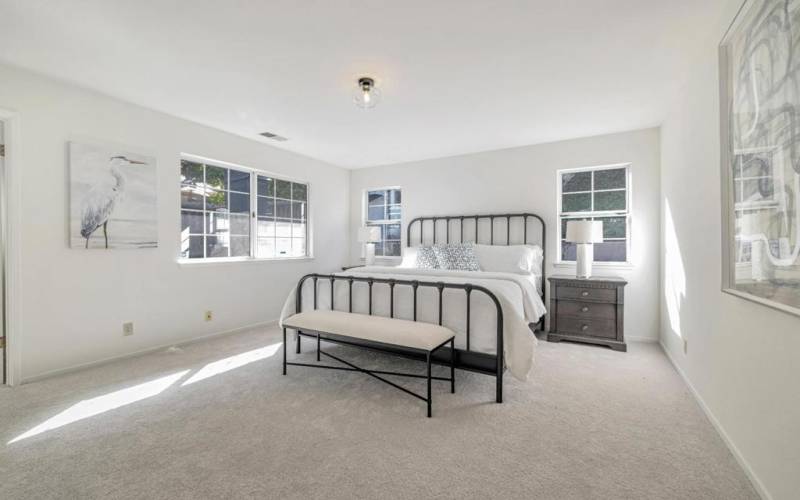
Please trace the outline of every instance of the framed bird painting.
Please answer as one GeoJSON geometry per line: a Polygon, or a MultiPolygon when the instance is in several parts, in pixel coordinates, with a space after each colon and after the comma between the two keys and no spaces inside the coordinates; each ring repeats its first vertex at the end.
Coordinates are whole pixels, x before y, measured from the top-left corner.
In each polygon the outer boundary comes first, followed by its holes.
{"type": "Polygon", "coordinates": [[[158,247],[156,171],[156,158],[119,149],[111,146],[80,142],[69,142],[70,186],[70,248],[85,250],[96,249],[133,249],[158,247]]]}

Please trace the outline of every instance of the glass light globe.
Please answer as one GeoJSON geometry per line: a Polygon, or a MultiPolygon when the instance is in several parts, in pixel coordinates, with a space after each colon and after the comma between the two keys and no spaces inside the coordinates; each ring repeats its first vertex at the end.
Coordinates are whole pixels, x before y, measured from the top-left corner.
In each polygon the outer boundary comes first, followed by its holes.
{"type": "Polygon", "coordinates": [[[381,94],[379,90],[375,86],[373,78],[363,77],[358,80],[358,85],[353,96],[353,100],[358,107],[365,109],[373,108],[380,100],[381,94]]]}

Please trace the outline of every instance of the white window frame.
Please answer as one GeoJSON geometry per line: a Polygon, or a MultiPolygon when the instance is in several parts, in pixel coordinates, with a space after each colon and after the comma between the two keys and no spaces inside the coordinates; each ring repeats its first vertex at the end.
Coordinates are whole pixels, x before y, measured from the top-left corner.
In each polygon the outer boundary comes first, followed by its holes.
{"type": "Polygon", "coordinates": [[[557,204],[556,211],[556,250],[557,254],[555,265],[562,267],[574,267],[577,262],[562,260],[562,216],[566,215],[589,218],[594,217],[626,216],[626,261],[612,262],[594,262],[592,266],[615,268],[629,268],[633,267],[632,246],[633,191],[631,163],[614,164],[556,170],[556,179],[557,204]],[[619,169],[624,167],[626,171],[626,211],[618,210],[562,213],[562,178],[563,174],[582,172],[619,169]]]}
{"type": "MultiPolygon", "coordinates": [[[[386,186],[384,187],[375,187],[367,188],[362,191],[362,210],[361,227],[366,226],[368,219],[368,208],[369,210],[368,198],[369,192],[373,191],[390,190],[397,190],[401,192],[400,215],[400,219],[385,220],[384,225],[393,224],[400,224],[400,256],[380,256],[376,255],[376,260],[391,261],[398,261],[402,260],[403,246],[405,242],[403,232],[404,205],[403,201],[404,197],[402,186],[386,186]]],[[[360,249],[362,261],[364,258],[364,245],[360,244],[360,249]]]]}
{"type": "MultiPolygon", "coordinates": [[[[179,264],[197,265],[236,262],[253,262],[299,260],[310,260],[314,258],[313,252],[312,229],[312,186],[308,181],[233,163],[191,154],[182,153],[179,159],[212,166],[249,173],[250,177],[250,255],[234,257],[214,257],[190,258],[181,256],[181,213],[183,209],[181,205],[180,180],[178,184],[178,189],[177,193],[178,203],[177,217],[178,221],[178,245],[177,260],[179,264]],[[304,256],[290,256],[256,257],[258,240],[257,231],[258,218],[257,213],[258,188],[257,181],[258,175],[278,180],[304,184],[306,188],[306,216],[305,233],[306,251],[304,256]]],[[[181,165],[179,161],[178,166],[178,174],[180,178],[181,165]]]]}

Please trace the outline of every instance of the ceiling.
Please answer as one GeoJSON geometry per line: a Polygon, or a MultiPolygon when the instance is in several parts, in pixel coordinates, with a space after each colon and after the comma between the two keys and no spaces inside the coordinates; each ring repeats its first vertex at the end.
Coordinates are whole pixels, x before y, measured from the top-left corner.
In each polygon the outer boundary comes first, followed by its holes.
{"type": "Polygon", "coordinates": [[[668,102],[685,77],[695,44],[709,36],[704,27],[718,25],[721,0],[504,0],[402,0],[286,0],[266,1],[164,0],[3,0],[0,4],[0,60],[158,110],[345,167],[362,167],[475,152],[641,128],[660,124],[668,102]],[[373,76],[384,96],[373,110],[358,109],[350,97],[359,75],[373,76]],[[256,136],[266,130],[289,138],[280,144],[256,136]]]}

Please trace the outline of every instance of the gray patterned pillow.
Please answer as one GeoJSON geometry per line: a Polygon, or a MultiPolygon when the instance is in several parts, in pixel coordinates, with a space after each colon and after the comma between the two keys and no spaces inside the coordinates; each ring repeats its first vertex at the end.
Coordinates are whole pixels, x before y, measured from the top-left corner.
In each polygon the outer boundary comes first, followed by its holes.
{"type": "Polygon", "coordinates": [[[440,268],[444,269],[453,270],[480,271],[480,267],[475,252],[475,248],[473,243],[439,244],[433,246],[440,268]]]}
{"type": "Polygon", "coordinates": [[[433,247],[429,246],[421,246],[417,248],[416,265],[417,268],[426,269],[436,269],[440,268],[438,259],[433,247]]]}
{"type": "Polygon", "coordinates": [[[446,244],[434,244],[432,247],[438,261],[440,269],[452,269],[448,251],[446,244]]]}

